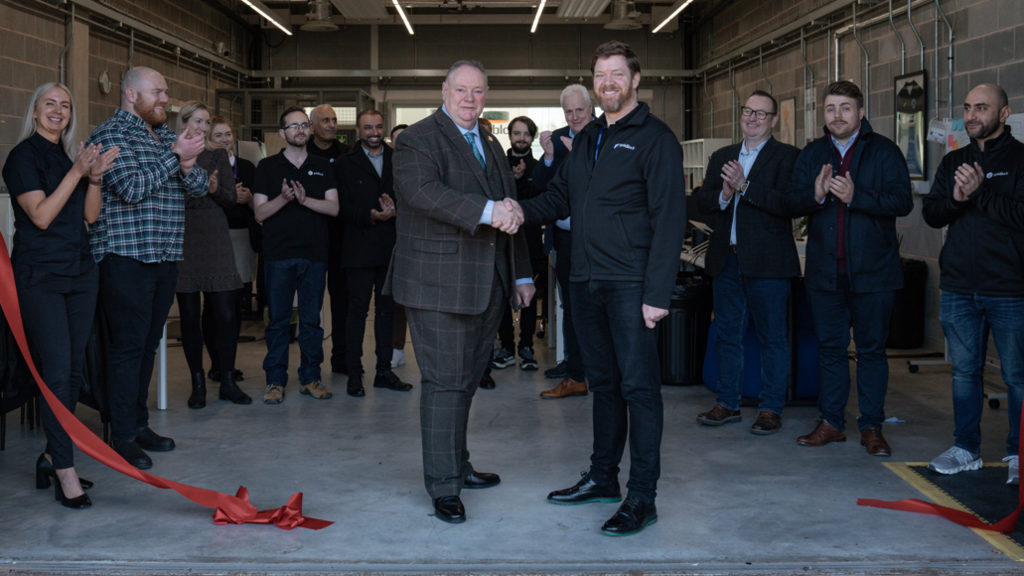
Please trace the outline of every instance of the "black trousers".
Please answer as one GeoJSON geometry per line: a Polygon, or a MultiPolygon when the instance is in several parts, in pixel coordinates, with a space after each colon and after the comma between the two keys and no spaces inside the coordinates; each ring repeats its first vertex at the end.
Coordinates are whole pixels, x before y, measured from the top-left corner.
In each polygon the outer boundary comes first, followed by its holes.
{"type": "Polygon", "coordinates": [[[363,374],[363,369],[361,360],[367,317],[372,296],[375,303],[374,330],[376,363],[375,368],[377,374],[389,371],[393,353],[392,342],[394,327],[394,301],[392,296],[381,293],[387,274],[387,266],[372,267],[346,268],[349,298],[348,313],[345,338],[348,344],[346,355],[349,375],[363,374]]]}
{"type": "MultiPolygon", "coordinates": [[[[218,293],[204,293],[202,317],[202,337],[211,360],[212,369],[223,371],[221,367],[221,357],[219,353],[219,346],[214,344],[217,340],[217,325],[228,320],[218,316],[216,319],[214,310],[219,308],[211,296],[218,293]]],[[[232,357],[236,354],[238,340],[241,328],[242,316],[249,313],[252,283],[245,283],[242,288],[235,291],[235,310],[234,335],[235,339],[232,345],[232,357]],[[245,307],[245,313],[241,312],[245,307]]],[[[233,359],[230,364],[234,365],[233,359]]]]}
{"type": "Polygon", "coordinates": [[[99,264],[100,273],[99,292],[110,331],[110,340],[107,357],[107,381],[111,414],[111,435],[113,440],[125,442],[134,439],[137,429],[149,426],[148,395],[155,362],[156,352],[170,308],[174,300],[178,271],[176,262],[147,263],[114,254],[107,254],[99,264]]]}
{"type": "Polygon", "coordinates": [[[238,303],[239,289],[230,291],[210,292],[177,293],[181,323],[182,346],[191,375],[204,372],[203,363],[203,349],[204,341],[210,352],[212,367],[224,374],[229,374],[233,371],[237,347],[239,324],[238,303]],[[201,311],[201,298],[203,302],[201,311]]]}
{"type": "MultiPolygon", "coordinates": [[[[86,346],[94,320],[97,298],[99,272],[95,266],[79,276],[61,276],[24,264],[14,264],[16,286],[24,326],[32,355],[38,362],[37,367],[43,380],[60,402],[72,413],[77,405],[80,385],[82,380],[86,346]]],[[[49,404],[44,402],[42,409],[43,424],[47,439],[46,453],[50,455],[55,469],[73,468],[73,443],[58,421],[49,404]]]]}
{"type": "Polygon", "coordinates": [[[330,295],[331,309],[331,331],[332,337],[331,362],[332,372],[347,372],[347,364],[346,360],[347,346],[346,329],[349,304],[349,293],[346,273],[346,269],[342,267],[338,251],[333,248],[328,261],[327,274],[327,288],[330,295]]]}
{"type": "Polygon", "coordinates": [[[577,382],[585,381],[584,365],[576,330],[573,320],[572,296],[569,279],[571,268],[572,237],[570,232],[553,225],[551,227],[554,232],[554,245],[556,252],[555,269],[558,286],[562,304],[562,319],[561,323],[564,341],[564,351],[568,377],[577,382]]]}

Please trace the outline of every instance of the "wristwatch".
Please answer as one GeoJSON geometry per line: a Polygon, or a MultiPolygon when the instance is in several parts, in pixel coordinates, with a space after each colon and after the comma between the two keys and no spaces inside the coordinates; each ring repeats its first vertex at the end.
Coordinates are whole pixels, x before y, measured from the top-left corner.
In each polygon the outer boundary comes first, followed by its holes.
{"type": "Polygon", "coordinates": [[[739,191],[741,195],[745,193],[749,185],[749,181],[746,181],[740,186],[739,191]]]}

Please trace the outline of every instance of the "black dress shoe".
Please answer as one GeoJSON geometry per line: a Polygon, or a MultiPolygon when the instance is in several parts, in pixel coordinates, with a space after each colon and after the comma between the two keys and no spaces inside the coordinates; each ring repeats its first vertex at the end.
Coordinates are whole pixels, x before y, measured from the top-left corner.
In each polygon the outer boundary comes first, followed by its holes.
{"type": "Polygon", "coordinates": [[[483,389],[496,389],[496,383],[490,374],[485,374],[482,378],[479,387],[483,389]]]}
{"type": "Polygon", "coordinates": [[[365,391],[362,382],[362,375],[353,375],[349,377],[347,385],[347,395],[354,397],[365,397],[365,391]]]}
{"type": "Polygon", "coordinates": [[[500,478],[497,474],[482,472],[474,472],[464,478],[463,489],[480,489],[489,488],[498,485],[500,482],[500,478]]]}
{"type": "Polygon", "coordinates": [[[657,522],[657,511],[654,503],[643,501],[634,496],[628,496],[620,507],[616,514],[603,525],[602,532],[607,535],[616,536],[626,536],[639,533],[646,527],[657,522]]]}
{"type": "MultiPolygon", "coordinates": [[[[36,487],[41,490],[49,487],[51,478],[59,483],[55,469],[50,461],[46,459],[45,454],[42,454],[37,461],[36,466],[36,487]]],[[[84,490],[91,489],[94,485],[92,482],[83,478],[79,478],[80,484],[84,490]]]]}
{"type": "Polygon", "coordinates": [[[219,400],[228,400],[235,404],[247,405],[252,403],[252,398],[239,388],[233,379],[227,378],[220,384],[219,395],[219,400]]]}
{"type": "Polygon", "coordinates": [[[551,379],[563,379],[568,377],[568,373],[567,364],[565,361],[560,362],[554,367],[545,371],[545,377],[551,379]]]}
{"type": "Polygon", "coordinates": [[[398,376],[393,371],[389,370],[386,372],[376,375],[373,384],[375,388],[386,388],[397,391],[409,391],[414,387],[410,384],[402,382],[398,376]]]}
{"type": "Polygon", "coordinates": [[[562,505],[574,505],[592,503],[612,503],[621,501],[621,495],[618,483],[607,485],[597,484],[591,477],[589,473],[585,472],[581,474],[582,478],[578,483],[570,488],[551,492],[547,498],[550,503],[562,505]]]}
{"type": "Polygon", "coordinates": [[[465,508],[459,496],[444,496],[433,499],[433,504],[436,518],[445,522],[454,524],[465,522],[466,518],[465,508]]]}
{"type": "MultiPolygon", "coordinates": [[[[221,382],[222,378],[221,371],[211,368],[207,375],[208,379],[215,382],[221,382]]],[[[234,381],[239,382],[244,380],[244,376],[242,370],[234,369],[234,381]]]]}
{"type": "Polygon", "coordinates": [[[114,440],[111,447],[129,464],[141,470],[152,469],[152,459],[133,441],[120,441],[114,440]]]}
{"type": "Polygon", "coordinates": [[[70,499],[65,496],[59,481],[55,482],[55,499],[61,502],[62,505],[68,508],[77,509],[89,508],[92,504],[88,494],[83,493],[82,495],[70,499]]]}
{"type": "Polygon", "coordinates": [[[160,436],[154,432],[148,427],[139,427],[137,431],[135,442],[141,449],[158,452],[165,452],[174,450],[175,446],[174,440],[170,438],[160,436]]]}

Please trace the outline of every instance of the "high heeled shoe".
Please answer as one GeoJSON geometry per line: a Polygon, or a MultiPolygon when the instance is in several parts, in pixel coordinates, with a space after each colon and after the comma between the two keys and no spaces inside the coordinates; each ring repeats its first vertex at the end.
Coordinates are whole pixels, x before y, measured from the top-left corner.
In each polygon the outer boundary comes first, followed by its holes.
{"type": "MultiPolygon", "coordinates": [[[[51,462],[47,460],[44,454],[39,457],[36,463],[36,488],[42,490],[50,487],[50,478],[55,479],[59,485],[57,478],[56,471],[51,462]]],[[[83,478],[78,478],[83,489],[86,490],[93,488],[94,483],[83,478]]]]}
{"type": "Polygon", "coordinates": [[[59,500],[64,507],[75,509],[81,509],[90,507],[92,503],[87,493],[84,493],[77,497],[69,499],[64,495],[60,481],[58,479],[55,483],[55,500],[59,500]]]}

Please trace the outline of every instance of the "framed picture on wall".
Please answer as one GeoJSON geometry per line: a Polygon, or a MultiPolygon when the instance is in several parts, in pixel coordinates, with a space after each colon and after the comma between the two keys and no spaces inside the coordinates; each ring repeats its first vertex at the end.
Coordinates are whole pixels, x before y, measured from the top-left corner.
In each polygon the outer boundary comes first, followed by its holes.
{"type": "Polygon", "coordinates": [[[795,97],[784,100],[780,103],[780,120],[779,124],[780,132],[780,141],[790,145],[795,145],[795,97]]]}
{"type": "Polygon", "coordinates": [[[927,89],[926,70],[916,72],[895,77],[894,82],[895,100],[894,127],[895,141],[905,156],[911,180],[925,180],[925,172],[927,168],[926,155],[926,125],[927,89]]]}

